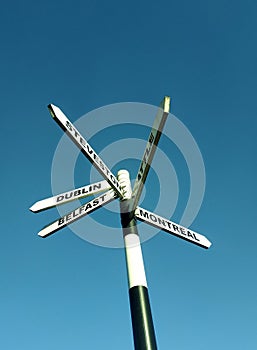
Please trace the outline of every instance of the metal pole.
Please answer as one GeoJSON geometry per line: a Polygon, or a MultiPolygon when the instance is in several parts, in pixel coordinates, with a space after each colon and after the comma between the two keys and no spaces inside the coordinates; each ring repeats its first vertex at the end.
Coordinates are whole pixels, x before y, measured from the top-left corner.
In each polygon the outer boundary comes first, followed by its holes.
{"type": "Polygon", "coordinates": [[[122,225],[126,258],[127,269],[129,289],[129,295],[131,315],[135,350],[157,350],[157,346],[149,299],[148,290],[142,253],[136,222],[133,213],[128,212],[128,209],[132,191],[128,171],[124,170],[120,170],[118,173],[118,180],[124,191],[124,198],[120,201],[121,215],[121,221],[122,225]]]}

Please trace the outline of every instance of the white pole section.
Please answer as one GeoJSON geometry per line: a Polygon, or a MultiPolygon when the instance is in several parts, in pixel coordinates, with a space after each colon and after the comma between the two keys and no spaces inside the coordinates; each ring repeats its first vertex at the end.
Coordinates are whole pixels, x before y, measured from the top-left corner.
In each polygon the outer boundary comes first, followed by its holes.
{"type": "Polygon", "coordinates": [[[119,170],[117,178],[123,190],[123,197],[120,201],[121,215],[121,220],[123,231],[126,259],[128,279],[129,289],[129,294],[131,315],[135,350],[157,350],[156,340],[155,335],[151,311],[149,299],[143,259],[139,235],[137,229],[136,220],[134,216],[134,212],[129,212],[132,191],[128,170],[119,170]]]}

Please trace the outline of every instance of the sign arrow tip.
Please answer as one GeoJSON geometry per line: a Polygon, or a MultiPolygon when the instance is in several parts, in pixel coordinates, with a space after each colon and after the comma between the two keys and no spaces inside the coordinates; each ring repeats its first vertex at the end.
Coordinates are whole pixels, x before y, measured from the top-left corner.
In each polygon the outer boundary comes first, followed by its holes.
{"type": "Polygon", "coordinates": [[[32,212],[37,212],[37,203],[35,203],[28,209],[32,212]]]}
{"type": "Polygon", "coordinates": [[[45,238],[51,234],[51,233],[55,233],[52,231],[51,232],[51,227],[48,227],[52,225],[50,225],[48,226],[47,226],[40,231],[38,232],[38,236],[42,237],[40,238],[45,238]]]}

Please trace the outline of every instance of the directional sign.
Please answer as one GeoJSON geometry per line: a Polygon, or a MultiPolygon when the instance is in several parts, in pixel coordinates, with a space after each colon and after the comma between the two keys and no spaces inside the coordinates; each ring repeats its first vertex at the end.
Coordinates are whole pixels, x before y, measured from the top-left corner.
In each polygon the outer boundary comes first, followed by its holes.
{"type": "Polygon", "coordinates": [[[138,204],[143,188],[147,176],[160,138],[163,128],[168,116],[170,107],[170,97],[165,96],[161,103],[154,121],[153,127],[150,133],[146,147],[144,153],[136,178],[132,194],[132,198],[130,204],[130,210],[133,211],[135,210],[138,204]]]}
{"type": "Polygon", "coordinates": [[[74,190],[59,194],[58,195],[41,200],[33,204],[30,208],[31,212],[39,212],[53,207],[59,205],[78,199],[79,199],[92,195],[94,195],[100,192],[108,190],[111,188],[110,184],[105,180],[103,180],[103,181],[92,184],[78,188],[74,189],[74,190]]]}
{"type": "Polygon", "coordinates": [[[191,230],[164,218],[153,213],[138,206],[135,211],[135,216],[140,220],[148,223],[151,225],[171,234],[188,241],[202,247],[207,249],[211,246],[211,242],[204,236],[191,230]]]}
{"type": "Polygon", "coordinates": [[[64,114],[61,109],[51,103],[48,107],[53,118],[59,125],[68,135],[72,140],[80,149],[81,151],[89,160],[106,180],[117,193],[119,197],[123,198],[123,191],[117,179],[102,160],[88,143],[64,114]]]}
{"type": "Polygon", "coordinates": [[[69,213],[43,228],[38,234],[40,236],[44,238],[50,235],[63,228],[69,224],[89,214],[99,208],[105,205],[113,200],[117,198],[117,197],[116,193],[112,190],[109,191],[83,205],[69,213]]]}

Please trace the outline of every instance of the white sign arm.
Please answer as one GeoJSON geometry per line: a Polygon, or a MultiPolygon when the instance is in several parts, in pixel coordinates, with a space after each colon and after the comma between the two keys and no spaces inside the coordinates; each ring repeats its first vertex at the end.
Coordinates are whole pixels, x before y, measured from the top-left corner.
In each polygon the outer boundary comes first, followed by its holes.
{"type": "Polygon", "coordinates": [[[39,212],[53,207],[59,205],[67,203],[74,200],[84,198],[91,195],[94,195],[101,192],[109,190],[111,187],[109,183],[105,180],[85,186],[68,191],[64,193],[59,194],[55,196],[51,197],[38,201],[31,206],[30,209],[33,212],[39,212]]]}
{"type": "Polygon", "coordinates": [[[116,177],[110,170],[103,161],[97,154],[94,150],[83,137],[60,109],[52,104],[51,103],[48,107],[51,114],[53,118],[59,125],[68,135],[72,140],[80,149],[83,154],[84,154],[111,186],[118,195],[119,197],[123,198],[123,191],[116,177]]]}
{"type": "Polygon", "coordinates": [[[204,236],[180,225],[173,222],[167,219],[153,213],[138,206],[135,211],[135,215],[138,219],[166,232],[188,241],[192,243],[207,249],[211,246],[211,242],[204,236]]]}
{"type": "Polygon", "coordinates": [[[117,198],[117,194],[112,190],[109,191],[94,199],[81,206],[55,221],[49,225],[46,226],[37,234],[43,238],[44,238],[58,231],[66,226],[87,215],[99,208],[107,204],[117,198]]]}
{"type": "Polygon", "coordinates": [[[163,128],[168,116],[170,108],[170,97],[165,96],[160,105],[156,116],[154,122],[152,129],[150,133],[146,147],[144,153],[136,178],[132,194],[131,202],[130,206],[130,210],[133,211],[135,210],[138,204],[143,188],[145,182],[157,147],[160,138],[163,130],[163,128]]]}

